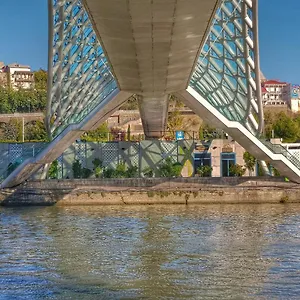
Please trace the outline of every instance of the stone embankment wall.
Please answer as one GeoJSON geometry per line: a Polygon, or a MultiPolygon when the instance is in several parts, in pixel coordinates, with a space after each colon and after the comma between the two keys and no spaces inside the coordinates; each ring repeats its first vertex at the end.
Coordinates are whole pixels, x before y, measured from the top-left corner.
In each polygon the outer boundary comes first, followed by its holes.
{"type": "Polygon", "coordinates": [[[197,204],[226,203],[230,204],[245,203],[285,203],[300,202],[300,185],[288,182],[284,182],[282,178],[262,177],[250,177],[204,178],[197,177],[193,178],[144,178],[122,179],[93,179],[71,180],[51,180],[26,182],[21,186],[13,190],[12,189],[2,190],[0,196],[0,205],[7,206],[44,205],[115,205],[138,204],[197,204]]]}

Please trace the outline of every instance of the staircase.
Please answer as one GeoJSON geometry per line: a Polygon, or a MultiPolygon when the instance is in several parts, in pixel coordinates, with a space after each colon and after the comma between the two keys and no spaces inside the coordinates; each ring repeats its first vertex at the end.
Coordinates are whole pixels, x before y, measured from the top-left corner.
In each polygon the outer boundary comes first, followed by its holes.
{"type": "Polygon", "coordinates": [[[259,160],[270,162],[279,172],[283,176],[287,176],[292,182],[300,183],[300,162],[296,157],[280,144],[273,144],[265,140],[259,139],[240,123],[235,121],[230,121],[190,86],[186,90],[175,94],[182,99],[193,111],[210,124],[214,124],[218,128],[222,129],[226,132],[243,147],[259,160]]]}

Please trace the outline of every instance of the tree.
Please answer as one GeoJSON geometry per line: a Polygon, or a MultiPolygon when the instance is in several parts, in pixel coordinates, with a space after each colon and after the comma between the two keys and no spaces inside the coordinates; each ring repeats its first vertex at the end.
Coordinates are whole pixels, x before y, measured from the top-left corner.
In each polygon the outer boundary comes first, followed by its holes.
{"type": "Polygon", "coordinates": [[[211,126],[208,124],[204,122],[200,125],[199,132],[199,139],[207,139],[212,140],[210,139],[220,138],[221,136],[221,135],[216,128],[211,126]]]}
{"type": "Polygon", "coordinates": [[[174,131],[178,130],[182,130],[183,126],[183,117],[178,109],[174,109],[176,110],[170,112],[168,118],[168,125],[167,123],[168,130],[173,132],[174,131]]]}
{"type": "Polygon", "coordinates": [[[42,69],[39,70],[34,72],[35,89],[43,90],[47,90],[47,71],[46,71],[42,69]]]}
{"type": "Polygon", "coordinates": [[[10,104],[8,100],[8,89],[1,86],[0,87],[0,113],[9,113],[11,112],[11,108],[10,104]]]}
{"type": "Polygon", "coordinates": [[[48,171],[48,178],[51,179],[57,179],[58,175],[58,161],[56,160],[52,162],[48,171]]]}
{"type": "Polygon", "coordinates": [[[25,141],[47,141],[48,139],[48,137],[44,123],[40,121],[33,121],[25,125],[25,141]]]}
{"type": "Polygon", "coordinates": [[[47,72],[41,70],[34,73],[36,82],[35,88],[27,89],[22,88],[15,90],[10,87],[0,87],[0,113],[12,113],[17,112],[22,113],[42,111],[45,111],[46,107],[47,99],[47,72]]]}
{"type": "Polygon", "coordinates": [[[8,122],[9,123],[2,123],[1,126],[1,139],[2,141],[21,142],[22,140],[22,126],[20,121],[15,119],[13,119],[8,122]]]}
{"type": "Polygon", "coordinates": [[[107,141],[108,139],[108,135],[109,131],[108,127],[107,122],[104,122],[95,130],[88,131],[80,137],[82,141],[95,142],[100,142],[107,141]]]}
{"type": "Polygon", "coordinates": [[[199,130],[199,140],[203,140],[204,138],[204,134],[202,125],[200,125],[199,130]]]}
{"type": "Polygon", "coordinates": [[[251,176],[257,162],[256,158],[248,152],[244,152],[243,156],[244,162],[245,160],[245,165],[248,170],[250,174],[250,176],[251,176]]]}
{"type": "Polygon", "coordinates": [[[299,135],[299,127],[296,121],[289,117],[283,112],[282,112],[277,115],[277,118],[274,124],[274,129],[275,137],[282,138],[284,142],[295,142],[297,139],[299,135]]]}
{"type": "Polygon", "coordinates": [[[124,141],[126,136],[126,132],[121,128],[116,127],[112,127],[110,131],[112,138],[113,141],[124,141]]]}

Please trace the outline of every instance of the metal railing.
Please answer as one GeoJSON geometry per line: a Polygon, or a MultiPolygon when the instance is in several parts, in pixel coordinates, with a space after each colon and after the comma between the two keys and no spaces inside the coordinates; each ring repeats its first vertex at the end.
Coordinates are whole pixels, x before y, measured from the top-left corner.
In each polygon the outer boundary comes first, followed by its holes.
{"type": "Polygon", "coordinates": [[[260,141],[270,150],[275,154],[281,154],[285,157],[295,166],[300,170],[300,160],[297,158],[283,146],[280,144],[273,144],[269,141],[261,139],[260,141]]]}
{"type": "Polygon", "coordinates": [[[48,143],[39,143],[31,144],[25,143],[23,144],[19,144],[22,148],[21,152],[22,154],[8,164],[6,168],[0,169],[0,183],[4,181],[16,168],[26,160],[30,158],[36,157],[42,150],[44,150],[48,143]]]}

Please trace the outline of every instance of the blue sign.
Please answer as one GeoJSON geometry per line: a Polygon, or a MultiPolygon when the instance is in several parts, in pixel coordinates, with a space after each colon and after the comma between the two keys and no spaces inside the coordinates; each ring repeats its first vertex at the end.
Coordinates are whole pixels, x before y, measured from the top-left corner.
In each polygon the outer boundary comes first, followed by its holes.
{"type": "Polygon", "coordinates": [[[183,140],[184,138],[184,131],[176,131],[176,140],[183,140]]]}
{"type": "Polygon", "coordinates": [[[294,98],[298,99],[300,96],[300,86],[298,85],[293,84],[291,87],[291,98],[296,99],[294,98]]]}

